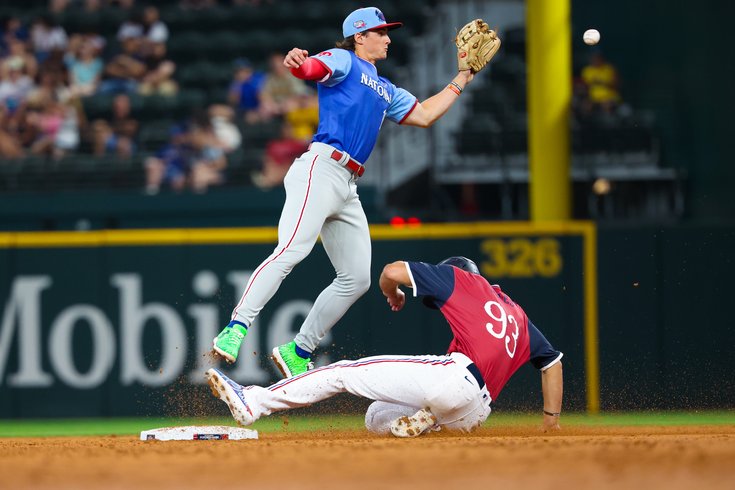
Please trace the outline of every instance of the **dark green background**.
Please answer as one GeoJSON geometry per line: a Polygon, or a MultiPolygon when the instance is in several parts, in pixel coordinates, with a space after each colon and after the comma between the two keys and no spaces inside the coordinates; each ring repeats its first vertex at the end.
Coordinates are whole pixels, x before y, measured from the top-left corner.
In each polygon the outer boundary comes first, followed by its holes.
{"type": "MultiPolygon", "coordinates": [[[[185,314],[187,306],[197,302],[215,303],[219,307],[220,327],[228,321],[235,292],[225,278],[231,270],[252,270],[272,249],[272,245],[227,245],[221,246],[114,247],[29,249],[0,249],[1,272],[0,297],[7,299],[12,278],[21,275],[52,275],[54,284],[42,294],[42,325],[44,370],[51,372],[47,345],[50,325],[63,309],[73,304],[86,303],[102,308],[115,328],[119,330],[119,292],[109,282],[113,274],[135,272],[143,277],[143,302],[160,302],[176,307],[189,331],[189,366],[194,362],[194,322],[185,314]],[[192,292],[191,277],[200,270],[211,270],[219,277],[221,288],[214,300],[201,299],[192,292]]],[[[396,259],[438,261],[450,254],[461,253],[481,259],[480,239],[454,239],[446,240],[374,241],[373,287],[348,313],[333,330],[333,342],[319,351],[334,360],[380,354],[407,354],[444,353],[451,338],[449,329],[439,312],[424,308],[418,300],[410,300],[403,312],[391,313],[377,287],[377,278],[383,264],[396,259]]],[[[191,390],[186,382],[155,389],[138,385],[122,386],[120,382],[120,339],[118,335],[118,355],[111,373],[103,386],[93,389],[74,389],[56,378],[53,386],[46,389],[20,389],[7,386],[7,375],[17,371],[18,337],[15,333],[10,358],[1,384],[0,415],[15,417],[42,416],[164,414],[171,409],[169,401],[191,390]]],[[[566,353],[567,399],[569,407],[583,409],[585,384],[583,370],[581,237],[560,237],[565,268],[558,276],[548,279],[502,280],[505,290],[524,306],[535,323],[559,349],[566,353]]],[[[270,351],[265,330],[278,306],[293,299],[314,300],[319,292],[333,279],[333,271],[322,248],[318,245],[315,252],[294,270],[259,318],[260,345],[244,344],[243,355],[256,351],[271,374],[271,380],[277,379],[263,353],[270,351]]],[[[540,404],[540,377],[531,367],[522,370],[497,400],[497,407],[531,407],[540,404]]],[[[80,324],[76,330],[74,351],[76,368],[84,373],[91,364],[91,336],[87,327],[80,324]]],[[[158,367],[161,339],[159,330],[149,321],[145,331],[145,355],[152,368],[158,367]]],[[[198,407],[183,407],[177,402],[177,410],[195,412],[198,407]]],[[[294,332],[299,328],[300,317],[293,324],[294,332]]]]}
{"type": "MultiPolygon", "coordinates": [[[[691,408],[731,407],[735,399],[731,372],[734,338],[729,308],[734,268],[730,253],[735,247],[735,231],[725,227],[672,227],[604,228],[599,231],[599,300],[602,409],[691,408]]],[[[108,282],[112,273],[135,272],[143,276],[144,302],[164,302],[179,310],[192,338],[193,322],[183,311],[197,301],[217,304],[221,324],[226,323],[235,293],[225,278],[230,270],[251,270],[271,251],[271,245],[231,245],[215,246],[140,247],[0,250],[0,298],[7,298],[10,282],[15,275],[51,274],[55,284],[43,294],[43,332],[62,309],[73,303],[90,303],[103,308],[117,329],[118,293],[108,282]],[[213,270],[223,286],[214,300],[198,298],[191,290],[192,274],[201,270],[213,270]]],[[[435,261],[458,252],[482,260],[481,239],[374,241],[373,287],[333,329],[333,342],[319,351],[333,360],[367,355],[398,353],[443,353],[451,336],[441,316],[412,299],[402,313],[390,313],[377,287],[377,277],[383,264],[397,259],[435,261]]],[[[107,383],[95,390],[72,389],[57,379],[50,389],[10,389],[6,379],[0,380],[0,415],[4,417],[93,415],[114,415],[196,414],[210,403],[199,400],[208,396],[204,387],[181,382],[159,389],[119,385],[119,354],[107,383]]],[[[581,246],[581,237],[559,237],[565,266],[556,278],[496,279],[513,298],[523,305],[530,318],[565,355],[565,408],[583,410],[585,399],[581,246]]],[[[266,329],[279,304],[294,299],[312,300],[332,279],[332,269],[320,245],[313,254],[295,269],[260,317],[260,328],[266,329]]],[[[496,401],[495,410],[539,408],[540,396],[539,374],[529,367],[520,370],[496,401]]],[[[75,351],[78,370],[89,367],[90,336],[86,327],[77,329],[75,351]]],[[[155,367],[161,340],[157,329],[148,325],[146,332],[146,354],[155,367]]],[[[246,344],[243,352],[254,350],[269,369],[263,353],[270,350],[265,334],[260,336],[260,345],[246,344]]],[[[17,338],[14,339],[5,376],[17,370],[17,338]]],[[[193,340],[189,340],[189,365],[194,361],[193,340]]],[[[49,369],[48,354],[44,352],[45,369],[49,369]]]]}

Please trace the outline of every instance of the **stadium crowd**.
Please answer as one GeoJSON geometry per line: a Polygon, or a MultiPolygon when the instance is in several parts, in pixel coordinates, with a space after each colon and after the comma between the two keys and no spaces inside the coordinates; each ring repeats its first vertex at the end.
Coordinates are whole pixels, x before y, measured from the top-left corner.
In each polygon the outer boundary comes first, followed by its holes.
{"type": "MultiPolygon", "coordinates": [[[[33,156],[56,160],[75,155],[91,155],[115,161],[143,158],[146,194],[156,194],[162,189],[204,191],[210,186],[225,183],[228,160],[243,157],[237,152],[243,143],[242,133],[261,124],[276,124],[280,135],[265,143],[262,160],[251,167],[260,167],[249,180],[263,189],[279,185],[292,160],[306,148],[319,122],[315,88],[292,76],[282,64],[283,53],[264,53],[263,59],[252,60],[240,58],[234,60],[226,99],[191,108],[187,116],[170,125],[166,142],[153,147],[140,139],[141,123],[133,106],[132,99],[155,97],[175,97],[179,91],[177,64],[168,57],[169,28],[154,4],[141,4],[135,0],[49,0],[46,11],[25,22],[20,16],[8,15],[0,21],[0,160],[18,160],[33,156]],[[113,39],[91,29],[68,31],[56,19],[71,8],[90,12],[102,9],[115,9],[126,13],[113,39]],[[105,117],[89,118],[85,108],[85,99],[109,95],[111,102],[105,117]]],[[[205,9],[217,6],[217,0],[180,0],[179,9],[205,9]]],[[[256,6],[270,2],[266,0],[231,0],[226,4],[256,6]]]]}

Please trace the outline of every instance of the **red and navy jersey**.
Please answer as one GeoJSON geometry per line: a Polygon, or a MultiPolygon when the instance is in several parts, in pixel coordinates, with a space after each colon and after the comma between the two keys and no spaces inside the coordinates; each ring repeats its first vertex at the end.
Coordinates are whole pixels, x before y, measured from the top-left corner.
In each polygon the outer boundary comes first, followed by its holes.
{"type": "Polygon", "coordinates": [[[496,285],[491,285],[482,275],[472,274],[450,265],[435,265],[419,262],[406,262],[415,296],[425,296],[439,308],[449,324],[454,336],[447,352],[460,352],[469,357],[479,369],[482,374],[492,398],[495,400],[511,376],[524,364],[529,361],[538,369],[545,370],[558,362],[564,354],[555,350],[548,341],[530,321],[521,307],[517,304],[496,285]]]}

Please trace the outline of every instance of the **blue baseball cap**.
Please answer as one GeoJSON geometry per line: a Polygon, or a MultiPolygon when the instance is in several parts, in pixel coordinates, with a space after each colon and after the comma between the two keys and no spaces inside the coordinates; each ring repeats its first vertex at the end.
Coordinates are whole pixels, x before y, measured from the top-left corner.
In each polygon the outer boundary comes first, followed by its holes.
{"type": "Polygon", "coordinates": [[[386,28],[390,30],[401,27],[404,23],[398,22],[388,23],[380,9],[373,7],[366,7],[355,10],[347,16],[343,23],[343,37],[347,38],[357,33],[375,29],[386,28]]]}

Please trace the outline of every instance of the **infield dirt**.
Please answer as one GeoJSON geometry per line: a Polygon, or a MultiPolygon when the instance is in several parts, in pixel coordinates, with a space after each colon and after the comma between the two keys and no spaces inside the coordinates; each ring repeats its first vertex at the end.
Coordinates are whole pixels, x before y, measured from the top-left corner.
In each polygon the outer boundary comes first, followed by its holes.
{"type": "Polygon", "coordinates": [[[439,433],[408,440],[371,436],[363,431],[296,432],[264,433],[256,441],[203,441],[181,442],[140,441],[135,437],[107,437],[0,439],[0,488],[16,489],[143,488],[212,488],[387,489],[426,488],[491,489],[600,489],[621,488],[656,489],[735,489],[735,426],[679,427],[573,428],[545,435],[532,427],[484,429],[470,435],[439,433]]]}

